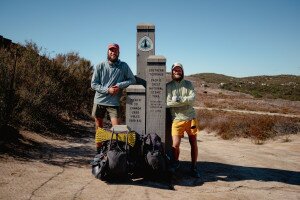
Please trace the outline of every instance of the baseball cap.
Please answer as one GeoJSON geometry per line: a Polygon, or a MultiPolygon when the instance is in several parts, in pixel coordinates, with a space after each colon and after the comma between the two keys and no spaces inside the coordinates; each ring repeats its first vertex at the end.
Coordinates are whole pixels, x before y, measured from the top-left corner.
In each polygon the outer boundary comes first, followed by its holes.
{"type": "Polygon", "coordinates": [[[119,50],[119,45],[115,43],[112,43],[108,45],[108,49],[110,49],[114,48],[118,50],[119,50]]]}
{"type": "Polygon", "coordinates": [[[180,67],[183,71],[183,67],[181,63],[174,63],[172,66],[171,70],[172,70],[176,67],[180,67]]]}

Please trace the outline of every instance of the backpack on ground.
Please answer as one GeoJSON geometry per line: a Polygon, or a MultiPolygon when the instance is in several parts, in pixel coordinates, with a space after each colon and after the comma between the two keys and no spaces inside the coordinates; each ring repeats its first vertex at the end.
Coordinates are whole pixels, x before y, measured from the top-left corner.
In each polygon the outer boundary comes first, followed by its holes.
{"type": "Polygon", "coordinates": [[[92,168],[92,174],[97,178],[105,181],[119,179],[127,178],[128,176],[128,162],[127,153],[129,150],[128,139],[124,142],[118,140],[118,133],[111,132],[111,139],[108,141],[104,141],[101,148],[100,153],[95,156],[93,161],[91,162],[92,168]]]}
{"type": "Polygon", "coordinates": [[[157,175],[166,170],[166,161],[165,159],[163,146],[161,140],[161,138],[155,133],[151,133],[146,135],[143,142],[143,153],[145,161],[146,168],[148,172],[148,175],[157,175]]]}
{"type": "Polygon", "coordinates": [[[101,180],[105,180],[106,176],[107,168],[108,161],[107,163],[107,157],[104,153],[100,152],[102,153],[96,155],[94,158],[94,160],[90,163],[92,166],[92,173],[96,178],[101,180]]]}

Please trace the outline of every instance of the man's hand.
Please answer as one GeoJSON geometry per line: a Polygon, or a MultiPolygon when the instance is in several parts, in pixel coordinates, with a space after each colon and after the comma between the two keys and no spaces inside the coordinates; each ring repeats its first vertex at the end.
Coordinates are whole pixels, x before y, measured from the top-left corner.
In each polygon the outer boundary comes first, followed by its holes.
{"type": "Polygon", "coordinates": [[[172,101],[175,102],[181,102],[181,97],[179,96],[172,96],[172,101]]]}
{"type": "Polygon", "coordinates": [[[118,94],[119,90],[119,87],[115,85],[109,88],[108,89],[108,93],[113,96],[117,94],[118,94]]]}

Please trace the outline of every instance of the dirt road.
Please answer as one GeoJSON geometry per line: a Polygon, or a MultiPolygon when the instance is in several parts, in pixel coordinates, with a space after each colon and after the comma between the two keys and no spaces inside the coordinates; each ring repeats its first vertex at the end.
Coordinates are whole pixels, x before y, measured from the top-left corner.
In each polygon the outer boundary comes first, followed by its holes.
{"type": "Polygon", "coordinates": [[[268,112],[256,111],[243,110],[231,109],[212,108],[202,107],[194,107],[194,109],[207,110],[213,111],[211,110],[217,111],[221,111],[232,112],[248,114],[262,115],[277,116],[285,117],[296,118],[300,118],[300,115],[292,114],[275,113],[268,112]]]}
{"type": "Polygon", "coordinates": [[[172,182],[175,190],[169,190],[167,184],[141,180],[136,180],[127,183],[109,184],[96,179],[92,176],[89,163],[94,155],[93,138],[93,129],[91,123],[85,123],[86,133],[77,138],[55,139],[29,132],[20,132],[24,137],[23,142],[28,148],[17,154],[2,154],[0,158],[0,199],[124,199],[202,199],[300,199],[300,135],[294,135],[290,136],[291,142],[284,143],[280,138],[261,145],[255,145],[249,140],[244,139],[229,141],[220,139],[212,133],[203,132],[198,136],[199,154],[199,161],[198,166],[201,172],[202,178],[198,179],[189,177],[188,173],[190,156],[190,150],[187,138],[183,139],[181,147],[181,166],[172,182]]]}

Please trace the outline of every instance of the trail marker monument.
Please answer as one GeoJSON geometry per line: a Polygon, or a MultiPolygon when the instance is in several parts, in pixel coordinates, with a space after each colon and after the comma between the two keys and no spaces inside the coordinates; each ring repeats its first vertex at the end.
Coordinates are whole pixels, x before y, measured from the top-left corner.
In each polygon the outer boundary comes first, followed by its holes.
{"type": "Polygon", "coordinates": [[[155,55],[155,26],[152,24],[137,24],[137,41],[136,45],[137,53],[137,83],[140,85],[131,85],[126,90],[127,94],[126,105],[126,123],[129,128],[142,135],[150,133],[155,133],[160,136],[164,145],[169,145],[164,148],[168,150],[171,148],[169,138],[171,137],[166,137],[166,58],[163,56],[155,55]]]}

